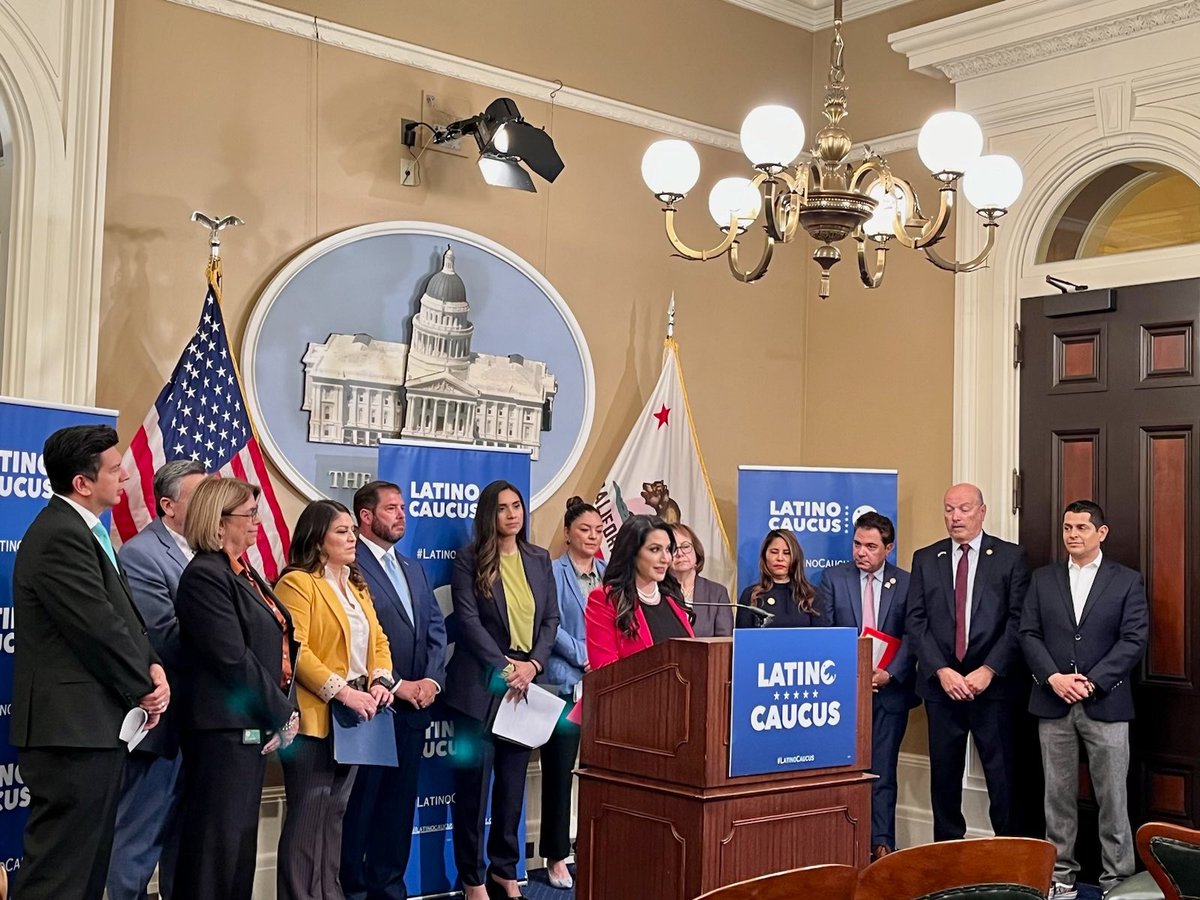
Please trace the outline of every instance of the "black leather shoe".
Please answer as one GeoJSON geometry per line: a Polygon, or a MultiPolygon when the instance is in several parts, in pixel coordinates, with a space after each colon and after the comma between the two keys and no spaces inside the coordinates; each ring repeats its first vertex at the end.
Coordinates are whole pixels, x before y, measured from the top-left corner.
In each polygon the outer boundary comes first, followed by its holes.
{"type": "Polygon", "coordinates": [[[524,894],[513,895],[509,895],[505,886],[497,881],[488,873],[485,883],[485,887],[489,900],[529,900],[524,894]]]}

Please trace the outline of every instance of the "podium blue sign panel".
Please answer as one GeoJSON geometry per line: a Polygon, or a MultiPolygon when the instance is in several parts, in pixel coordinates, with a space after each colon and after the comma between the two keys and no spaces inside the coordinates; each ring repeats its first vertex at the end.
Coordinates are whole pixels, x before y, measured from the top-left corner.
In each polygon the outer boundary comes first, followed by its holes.
{"type": "Polygon", "coordinates": [[[730,777],[849,765],[854,762],[857,724],[857,632],[850,628],[766,628],[734,630],[733,639],[730,765],[730,777]]]}
{"type": "MultiPolygon", "coordinates": [[[[768,531],[782,529],[791,530],[804,551],[806,576],[813,585],[820,582],[823,570],[851,560],[854,523],[864,512],[875,511],[897,522],[897,470],[739,466],[737,554],[739,591],[759,581],[759,555],[761,544],[768,531]]],[[[887,559],[895,564],[895,550],[887,559]]]]}

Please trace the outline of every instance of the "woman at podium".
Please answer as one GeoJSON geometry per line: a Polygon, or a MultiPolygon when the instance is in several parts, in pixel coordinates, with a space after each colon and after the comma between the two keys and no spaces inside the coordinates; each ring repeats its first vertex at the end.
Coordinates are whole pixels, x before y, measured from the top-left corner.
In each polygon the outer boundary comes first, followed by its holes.
{"type": "MultiPolygon", "coordinates": [[[[759,557],[760,582],[743,590],[738,604],[756,607],[774,616],[765,627],[808,627],[828,624],[816,604],[816,591],[804,575],[804,554],[793,533],[785,529],[775,529],[768,532],[761,546],[759,557]]],[[[755,627],[757,623],[753,611],[738,609],[734,627],[755,627]]]]}
{"type": "MultiPolygon", "coordinates": [[[[563,696],[570,710],[585,672],[590,670],[586,646],[584,612],[587,596],[600,585],[606,565],[597,556],[603,541],[603,524],[597,508],[576,496],[567,501],[564,519],[565,552],[552,563],[560,609],[560,622],[546,676],[547,687],[563,696]]],[[[580,729],[574,723],[563,720],[539,751],[542,774],[540,852],[547,861],[547,877],[552,886],[562,889],[573,888],[573,880],[566,864],[570,851],[571,800],[575,765],[580,743],[580,729]]]]}
{"type": "Polygon", "coordinates": [[[675,538],[668,525],[658,516],[636,515],[627,520],[618,531],[601,586],[589,595],[585,612],[588,658],[591,668],[597,669],[673,638],[693,637],[694,633],[684,605],[679,584],[669,570],[676,548],[675,538]]]}
{"type": "Polygon", "coordinates": [[[524,691],[547,667],[559,623],[557,594],[548,551],[527,542],[526,507],[518,488],[508,482],[496,481],[486,486],[479,495],[471,543],[457,552],[451,581],[453,606],[459,631],[454,654],[447,666],[445,701],[452,711],[457,745],[454,773],[453,837],[455,861],[463,885],[465,900],[501,900],[522,897],[516,878],[518,861],[525,852],[518,839],[530,749],[491,735],[492,724],[505,691],[524,691]],[[483,839],[488,783],[494,775],[491,790],[491,826],[487,847],[490,864],[484,869],[483,839]]]}

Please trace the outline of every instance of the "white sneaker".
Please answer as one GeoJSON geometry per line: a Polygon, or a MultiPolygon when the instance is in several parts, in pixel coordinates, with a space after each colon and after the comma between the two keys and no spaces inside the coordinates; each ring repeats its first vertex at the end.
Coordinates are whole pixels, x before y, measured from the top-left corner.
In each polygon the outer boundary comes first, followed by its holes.
{"type": "Polygon", "coordinates": [[[1055,882],[1052,886],[1049,895],[1049,900],[1075,900],[1078,896],[1078,891],[1075,884],[1067,884],[1055,882]]]}

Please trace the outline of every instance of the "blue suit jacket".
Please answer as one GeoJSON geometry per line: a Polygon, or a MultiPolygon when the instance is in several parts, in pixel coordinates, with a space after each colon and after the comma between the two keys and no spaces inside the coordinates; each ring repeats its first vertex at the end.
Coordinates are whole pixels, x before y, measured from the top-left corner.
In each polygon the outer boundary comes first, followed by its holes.
{"type": "MultiPolygon", "coordinates": [[[[493,597],[478,596],[474,582],[475,558],[468,545],[457,552],[452,575],[452,597],[459,628],[454,654],[447,665],[446,704],[471,718],[490,724],[498,708],[503,692],[493,694],[492,675],[507,665],[506,654],[510,646],[510,632],[505,594],[502,582],[498,577],[492,587],[493,597]]],[[[528,655],[545,669],[548,665],[559,623],[557,593],[548,552],[536,545],[521,543],[520,550],[524,571],[535,602],[532,648],[528,655]]],[[[536,679],[539,684],[546,684],[545,671],[536,679]]]]}
{"type": "MultiPolygon", "coordinates": [[[[189,562],[161,518],[155,518],[138,534],[122,545],[117,556],[127,576],[133,600],[145,623],[151,644],[159,655],[172,686],[181,674],[182,651],[175,607],[175,598],[180,578],[189,562]]],[[[170,709],[160,724],[150,732],[137,749],[172,758],[178,750],[178,729],[174,712],[170,709]]]]}
{"type": "MultiPolygon", "coordinates": [[[[906,622],[909,573],[885,560],[883,571],[884,586],[878,601],[877,631],[902,639],[900,649],[886,668],[892,680],[874,696],[874,702],[885,709],[903,711],[919,704],[914,688],[915,674],[915,659],[910,640],[906,640],[906,622]]],[[[817,587],[818,603],[826,620],[836,627],[851,627],[861,631],[862,621],[861,573],[852,561],[825,570],[817,587]]]]}
{"type": "MultiPolygon", "coordinates": [[[[545,679],[547,687],[567,696],[571,695],[574,687],[583,677],[583,668],[587,663],[587,650],[585,634],[585,610],[587,598],[583,595],[570,560],[566,553],[551,562],[558,596],[560,620],[545,679]]],[[[606,566],[602,560],[595,559],[596,572],[602,577],[606,566]]]]}
{"type": "Polygon", "coordinates": [[[1036,684],[1030,696],[1029,711],[1040,718],[1059,718],[1067,714],[1069,705],[1058,697],[1046,681],[1052,674],[1077,672],[1089,678],[1097,687],[1094,697],[1081,701],[1089,718],[1099,721],[1127,721],[1135,717],[1130,675],[1146,650],[1149,632],[1148,606],[1142,575],[1104,556],[1077,623],[1065,561],[1040,568],[1033,574],[1022,613],[1020,632],[1022,649],[1036,684]]]}
{"type": "Polygon", "coordinates": [[[947,666],[964,675],[985,664],[996,673],[991,685],[977,700],[1010,700],[1026,686],[1022,678],[1015,683],[1009,676],[1022,668],[1018,634],[1022,605],[1030,578],[1024,548],[983,533],[975,578],[966,656],[960,663],[955,656],[955,595],[952,563],[953,542],[948,538],[914,552],[908,603],[907,630],[918,662],[917,691],[924,700],[949,701],[935,672],[947,666]]]}
{"type": "MultiPolygon", "coordinates": [[[[368,585],[377,616],[389,642],[395,677],[405,680],[431,679],[445,689],[446,631],[443,615],[423,570],[418,563],[398,553],[396,557],[407,580],[416,621],[411,621],[389,577],[370,549],[360,539],[356,553],[357,565],[368,585]]],[[[396,724],[423,730],[428,726],[431,716],[430,709],[418,710],[401,700],[395,704],[396,724]]]]}

